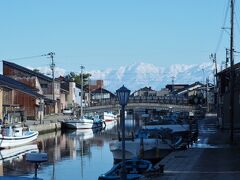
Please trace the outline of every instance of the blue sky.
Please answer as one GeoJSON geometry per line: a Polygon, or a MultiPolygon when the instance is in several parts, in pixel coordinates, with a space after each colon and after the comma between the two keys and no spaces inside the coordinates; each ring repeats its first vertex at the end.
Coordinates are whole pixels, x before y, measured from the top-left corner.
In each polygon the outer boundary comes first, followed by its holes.
{"type": "MultiPolygon", "coordinates": [[[[0,59],[11,59],[45,54],[51,51],[56,52],[55,61],[57,66],[66,70],[76,72],[80,71],[80,64],[84,65],[89,70],[104,69],[109,67],[116,68],[120,66],[140,62],[150,63],[160,66],[168,66],[172,64],[195,64],[209,61],[209,54],[215,52],[224,20],[226,5],[229,0],[119,0],[8,0],[1,0],[0,3],[0,59]]],[[[16,60],[12,61],[25,66],[31,66],[36,67],[49,65],[50,59],[45,57],[28,59],[16,60]]],[[[225,48],[229,46],[228,40],[229,34],[224,31],[222,43],[217,53],[219,63],[224,60],[225,48]]],[[[239,29],[236,29],[236,35],[239,35],[239,29]]],[[[226,23],[229,28],[229,18],[226,23]]],[[[240,2],[236,1],[238,7],[240,2]]]]}

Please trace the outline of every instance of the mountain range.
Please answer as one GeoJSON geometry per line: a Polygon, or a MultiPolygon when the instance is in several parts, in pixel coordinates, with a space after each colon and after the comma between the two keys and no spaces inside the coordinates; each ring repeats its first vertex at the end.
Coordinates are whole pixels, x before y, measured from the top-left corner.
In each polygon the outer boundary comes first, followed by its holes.
{"type": "Polygon", "coordinates": [[[137,90],[146,86],[151,88],[155,90],[159,90],[164,87],[168,84],[189,84],[193,83],[197,81],[205,83],[207,77],[212,84],[214,80],[213,70],[214,72],[214,65],[211,63],[194,64],[190,65],[182,64],[175,64],[168,67],[162,67],[151,64],[145,63],[135,63],[131,65],[122,66],[117,69],[111,69],[111,68],[101,71],[100,70],[94,71],[89,71],[92,75],[91,79],[103,79],[104,81],[105,88],[113,92],[124,84],[128,88],[133,91],[137,90]]]}
{"type": "MultiPolygon", "coordinates": [[[[136,63],[119,67],[118,69],[108,68],[104,70],[96,70],[86,71],[91,74],[92,74],[91,79],[100,79],[104,80],[104,88],[113,92],[124,84],[129,90],[133,91],[137,90],[146,86],[151,88],[155,90],[159,90],[164,87],[168,84],[189,84],[193,83],[197,81],[205,83],[207,77],[212,84],[214,80],[213,70],[214,72],[214,65],[210,62],[198,64],[193,64],[189,65],[185,64],[174,64],[168,67],[157,66],[153,64],[140,62],[142,63],[136,63]]],[[[45,74],[51,74],[49,67],[38,67],[39,71],[45,74]]],[[[55,69],[56,78],[60,75],[64,75],[66,71],[60,68],[55,69]]]]}

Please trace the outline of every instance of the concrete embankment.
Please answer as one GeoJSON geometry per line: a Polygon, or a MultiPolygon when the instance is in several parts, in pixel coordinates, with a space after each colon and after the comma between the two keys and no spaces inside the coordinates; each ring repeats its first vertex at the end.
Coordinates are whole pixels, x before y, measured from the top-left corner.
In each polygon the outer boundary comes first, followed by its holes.
{"type": "Polygon", "coordinates": [[[25,123],[25,125],[29,127],[32,130],[37,131],[41,134],[50,132],[59,130],[60,129],[61,129],[61,121],[65,119],[69,118],[69,116],[65,116],[60,114],[61,115],[51,115],[47,116],[40,122],[41,121],[31,120],[27,120],[25,123]]]}
{"type": "Polygon", "coordinates": [[[29,125],[28,127],[32,130],[37,131],[41,134],[49,132],[56,131],[59,129],[61,129],[61,123],[57,122],[55,123],[43,124],[29,125]]]}

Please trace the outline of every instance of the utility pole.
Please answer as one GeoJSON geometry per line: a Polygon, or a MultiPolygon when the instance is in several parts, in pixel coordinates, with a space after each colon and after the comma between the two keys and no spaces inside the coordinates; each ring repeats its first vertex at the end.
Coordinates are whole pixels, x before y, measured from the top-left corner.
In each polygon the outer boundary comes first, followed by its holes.
{"type": "Polygon", "coordinates": [[[90,97],[91,99],[90,92],[91,92],[90,89],[90,77],[88,77],[88,106],[92,106],[91,105],[90,101],[91,103],[90,97]]]}
{"type": "Polygon", "coordinates": [[[227,69],[229,61],[229,49],[226,48],[226,58],[225,65],[225,69],[227,69]]]}
{"type": "Polygon", "coordinates": [[[216,97],[217,97],[217,88],[218,84],[217,79],[217,75],[218,71],[217,66],[217,62],[216,53],[210,55],[210,60],[211,58],[215,66],[215,72],[212,72],[215,74],[214,81],[214,101],[215,107],[214,108],[215,110],[218,109],[218,101],[216,97]]]}
{"type": "Polygon", "coordinates": [[[55,104],[56,106],[55,101],[55,68],[54,57],[55,53],[53,52],[51,52],[46,55],[50,56],[51,60],[50,68],[52,72],[52,96],[54,103],[54,114],[55,112],[55,104]]]}
{"type": "Polygon", "coordinates": [[[230,31],[231,29],[230,38],[230,72],[230,107],[229,105],[230,109],[230,141],[233,145],[234,141],[234,90],[235,86],[234,85],[235,81],[234,64],[234,4],[235,0],[231,0],[231,26],[230,31]]]}
{"type": "Polygon", "coordinates": [[[81,115],[80,115],[82,118],[83,114],[83,93],[84,95],[83,90],[83,70],[85,67],[81,65],[80,67],[81,69],[81,115]]]}
{"type": "Polygon", "coordinates": [[[209,96],[208,90],[209,92],[208,87],[209,83],[209,79],[207,76],[206,81],[206,102],[207,108],[207,112],[209,112],[209,101],[208,94],[209,96]]]}
{"type": "Polygon", "coordinates": [[[215,67],[214,73],[213,71],[215,77],[214,78],[214,85],[215,87],[217,80],[217,76],[216,78],[218,70],[217,69],[217,64],[216,53],[210,55],[210,60],[211,58],[215,67]]]}
{"type": "Polygon", "coordinates": [[[170,77],[172,78],[172,93],[174,90],[174,82],[175,76],[170,77]]]}
{"type": "Polygon", "coordinates": [[[204,68],[202,68],[203,79],[202,83],[203,81],[203,85],[205,82],[205,75],[204,68]]]}

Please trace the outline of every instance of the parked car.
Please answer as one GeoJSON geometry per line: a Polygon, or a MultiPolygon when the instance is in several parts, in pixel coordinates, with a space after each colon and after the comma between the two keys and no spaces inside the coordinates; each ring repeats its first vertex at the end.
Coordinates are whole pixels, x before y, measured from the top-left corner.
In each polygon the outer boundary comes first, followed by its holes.
{"type": "Polygon", "coordinates": [[[73,109],[70,108],[66,108],[63,110],[63,114],[66,115],[73,115],[73,109]]]}

